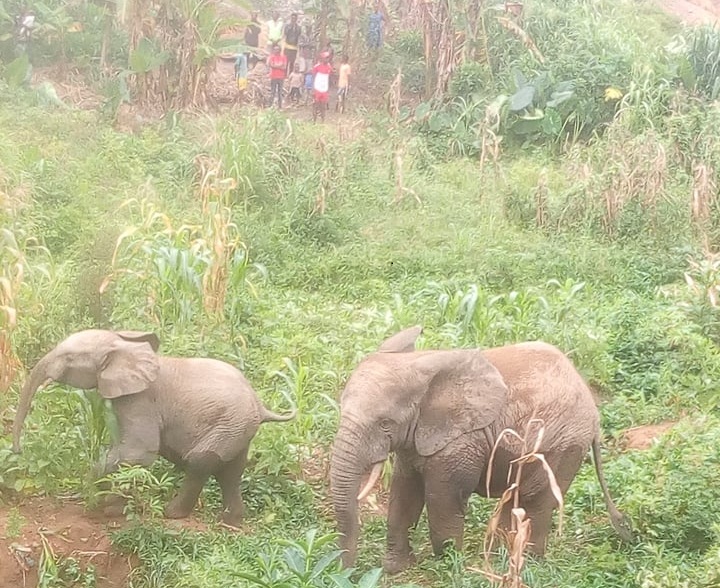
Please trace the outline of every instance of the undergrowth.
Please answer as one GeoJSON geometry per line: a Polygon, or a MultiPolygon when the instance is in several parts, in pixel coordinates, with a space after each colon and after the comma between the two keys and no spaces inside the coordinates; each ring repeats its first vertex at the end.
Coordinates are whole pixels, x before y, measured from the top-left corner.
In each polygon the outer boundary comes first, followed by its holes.
{"type": "MultiPolygon", "coordinates": [[[[327,457],[336,425],[338,394],[357,361],[400,327],[423,324],[422,348],[489,346],[540,338],[564,349],[599,395],[610,489],[639,531],[638,543],[622,546],[612,533],[592,467],[584,465],[565,499],[564,535],[551,538],[547,559],[526,561],[521,578],[529,586],[680,588],[718,586],[720,523],[713,508],[720,498],[717,461],[720,360],[720,272],[715,171],[720,168],[714,135],[718,108],[676,84],[667,60],[641,74],[618,55],[583,71],[558,45],[564,30],[583,42],[581,56],[621,40],[612,29],[628,3],[620,2],[600,28],[575,28],[563,11],[592,12],[592,3],[555,2],[537,9],[531,33],[544,38],[557,76],[596,76],[578,99],[584,119],[603,126],[588,142],[506,149],[484,166],[449,149],[446,135],[370,113],[359,136],[347,140],[333,125],[315,126],[268,111],[206,117],[174,114],[134,135],[113,130],[98,113],[43,107],[28,90],[3,88],[0,106],[0,364],[9,389],[0,399],[0,500],[14,503],[20,494],[80,494],[89,504],[98,498],[91,470],[113,433],[113,417],[99,397],[52,385],[38,394],[26,426],[23,454],[10,452],[9,427],[23,377],[38,358],[72,331],[90,327],[151,330],[160,335],[162,354],[218,357],[242,369],[268,407],[297,406],[298,418],[282,426],[263,425],[252,445],[242,487],[248,514],[241,532],[232,532],[215,522],[222,503],[216,483],[207,483],[196,515],[201,530],[172,528],[160,518],[160,496],[171,492],[181,476],[161,459],[148,471],[124,470],[112,477],[110,492],[129,496],[129,525],[112,536],[116,548],[137,558],[133,587],[273,585],[294,586],[485,586],[482,538],[494,504],[473,496],[468,509],[465,551],[432,557],[424,517],[411,535],[420,564],[396,578],[377,579],[386,525],[381,506],[365,512],[358,569],[348,576],[338,570],[327,484],[327,457]],[[667,420],[681,422],[648,452],[622,451],[625,428],[667,420]],[[622,85],[623,99],[598,105],[589,99],[608,84],[622,85]],[[400,178],[414,196],[396,201],[400,178]]],[[[423,86],[417,34],[400,35],[376,65],[389,71],[409,55],[407,89],[423,86]]],[[[487,70],[477,68],[460,76],[453,91],[492,99],[504,88],[487,70]]],[[[465,111],[461,140],[476,141],[474,122],[487,113],[477,105],[465,111]]],[[[95,583],[93,570],[83,574],[67,559],[57,576],[95,583]]],[[[714,71],[707,62],[694,62],[704,92],[714,71]]],[[[508,75],[521,49],[514,43],[499,66],[508,75]]],[[[648,41],[630,40],[618,47],[626,56],[648,41]]],[[[653,24],[650,39],[668,39],[673,32],[653,24]]],[[[705,32],[694,44],[710,51],[712,35],[705,32]]],[[[509,555],[499,548],[498,570],[509,555]]]]}

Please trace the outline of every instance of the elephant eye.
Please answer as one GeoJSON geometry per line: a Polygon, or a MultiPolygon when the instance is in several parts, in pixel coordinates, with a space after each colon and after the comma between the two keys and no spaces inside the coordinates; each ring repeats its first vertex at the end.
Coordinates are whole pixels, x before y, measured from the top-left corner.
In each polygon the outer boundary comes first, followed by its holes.
{"type": "Polygon", "coordinates": [[[393,423],[391,419],[387,418],[384,418],[380,420],[380,426],[383,431],[389,431],[393,428],[393,423]]]}

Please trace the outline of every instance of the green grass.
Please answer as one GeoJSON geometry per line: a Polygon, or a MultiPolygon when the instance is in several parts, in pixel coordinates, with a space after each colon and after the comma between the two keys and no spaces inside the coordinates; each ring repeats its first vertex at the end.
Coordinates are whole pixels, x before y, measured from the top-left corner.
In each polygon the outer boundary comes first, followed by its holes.
{"type": "MultiPolygon", "coordinates": [[[[67,332],[94,325],[158,330],[164,353],[217,356],[242,367],[268,405],[278,409],[294,404],[301,410],[297,420],[287,425],[265,425],[255,439],[243,488],[249,511],[244,533],[230,534],[213,523],[221,499],[214,483],[204,491],[202,516],[211,524],[207,532],[175,531],[150,516],[114,537],[117,548],[137,554],[142,565],[133,575],[137,586],[232,586],[239,580],[232,574],[255,569],[257,553],[281,554],[280,537],[301,541],[306,529],[318,527],[323,535],[333,530],[325,479],[305,479],[304,470],[318,471],[316,447],[326,452],[337,420],[337,395],[357,360],[401,326],[425,324],[424,346],[496,345],[540,337],[563,347],[604,397],[603,425],[610,438],[629,426],[716,407],[720,356],[692,309],[704,303],[682,285],[693,238],[664,250],[648,234],[633,241],[610,241],[589,231],[545,231],[514,224],[504,211],[503,190],[533,186],[541,161],[527,156],[509,166],[506,180],[482,174],[470,160],[433,165],[430,172],[412,172],[410,178],[423,203],[392,204],[392,180],[383,164],[384,150],[361,137],[359,145],[333,143],[338,167],[335,194],[324,217],[312,213],[314,185],[305,176],[324,163],[314,147],[316,128],[295,124],[295,142],[287,143],[282,126],[266,114],[255,120],[256,159],[271,150],[269,165],[292,166],[292,175],[257,164],[259,176],[238,192],[232,214],[253,261],[266,269],[231,291],[222,321],[205,317],[198,294],[182,294],[193,312],[170,320],[145,306],[147,287],[120,273],[107,294],[97,295],[96,286],[107,273],[117,234],[144,219],[137,206],[120,206],[138,195],[177,226],[202,222],[200,204],[193,195],[195,136],[207,122],[186,119],[169,133],[160,127],[130,138],[97,124],[94,133],[77,128],[77,118],[31,109],[18,119],[7,107],[0,115],[21,153],[37,152],[33,159],[7,158],[8,178],[31,177],[29,205],[7,219],[12,225],[51,244],[52,272],[27,279],[14,340],[20,357],[28,364],[67,332]],[[70,243],[44,228],[73,226],[70,243]],[[679,283],[675,296],[658,296],[658,287],[679,283]],[[52,129],[59,135],[44,143],[40,138],[52,129]],[[42,129],[32,127],[33,119],[43,116],[42,129]],[[42,303],[42,318],[31,310],[42,303]]],[[[680,510],[669,518],[653,514],[691,502],[702,475],[690,467],[682,474],[686,484],[655,493],[652,504],[645,504],[647,473],[656,471],[653,454],[608,455],[608,475],[617,500],[639,523],[644,535],[637,547],[620,546],[610,529],[591,467],[586,465],[568,494],[566,535],[553,541],[547,561],[529,563],[526,574],[529,585],[633,586],[661,569],[701,579],[713,569],[710,560],[717,536],[709,519],[701,533],[703,548],[687,553],[677,541],[684,531],[696,534],[706,509],[697,503],[692,521],[680,510]]],[[[13,457],[3,437],[0,460],[7,468],[1,484],[30,492],[80,491],[91,500],[90,470],[105,432],[102,412],[78,396],[53,387],[38,395],[26,432],[26,452],[13,457]],[[50,456],[43,450],[51,441],[57,450],[50,456]]],[[[481,566],[482,533],[492,504],[474,498],[468,516],[468,545],[465,553],[438,560],[430,556],[425,522],[414,533],[421,564],[392,583],[486,585],[481,574],[463,569],[481,566]]],[[[364,528],[359,566],[365,571],[377,565],[384,541],[384,519],[370,517],[364,528]]],[[[683,460],[704,459],[705,445],[688,445],[679,462],[667,460],[668,477],[683,460]]],[[[236,136],[219,133],[206,151],[220,153],[236,136]]],[[[148,504],[138,512],[155,512],[158,486],[151,484],[144,491],[148,504]]],[[[155,295],[177,303],[178,291],[157,287],[155,295]]],[[[160,235],[148,229],[144,242],[162,244],[160,235]]],[[[161,461],[153,469],[159,481],[169,468],[161,461]]],[[[716,498],[716,485],[706,491],[708,504],[716,498]]]]}
{"type": "MultiPolygon", "coordinates": [[[[274,112],[204,116],[172,115],[134,135],[115,131],[99,113],[39,107],[28,92],[0,91],[0,219],[25,254],[24,281],[14,299],[18,321],[10,342],[26,368],[68,333],[90,327],[154,330],[165,354],[218,357],[242,368],[267,406],[275,410],[298,407],[298,418],[289,424],[264,424],[253,443],[243,489],[249,515],[241,533],[231,533],[215,523],[221,500],[217,484],[209,482],[202,496],[204,531],[177,530],[158,517],[162,497],[180,478],[162,459],[147,473],[127,470],[115,480],[115,490],[132,493],[132,525],[112,536],[116,548],[139,558],[131,586],[146,588],[257,585],[326,586],[337,571],[324,462],[337,424],[337,399],[345,381],[360,358],[401,327],[424,324],[423,348],[489,346],[542,338],[565,350],[600,396],[607,476],[619,506],[633,518],[640,537],[637,545],[621,545],[611,530],[592,465],[586,462],[567,495],[565,535],[553,539],[545,561],[530,560],[524,574],[528,586],[681,588],[717,586],[720,543],[717,412],[720,407],[720,314],[710,295],[718,289],[718,262],[702,261],[700,237],[689,216],[690,174],[671,146],[714,117],[698,106],[658,122],[657,131],[637,127],[644,113],[663,110],[638,103],[601,136],[564,153],[528,147],[503,153],[498,173],[469,159],[447,159],[408,127],[398,131],[405,145],[405,184],[418,195],[396,203],[387,119],[373,112],[359,137],[341,142],[335,127],[290,121],[274,112]],[[211,317],[203,306],[202,277],[210,262],[209,233],[198,190],[200,157],[218,164],[234,186],[225,193],[236,235],[249,256],[234,258],[224,309],[211,317]],[[617,165],[641,160],[647,144],[664,146],[670,153],[661,197],[654,207],[644,202],[643,188],[628,197],[609,231],[602,221],[607,190],[618,186],[617,165]],[[682,421],[677,430],[648,452],[620,452],[618,439],[627,427],[670,419],[682,421]],[[536,194],[541,176],[547,178],[547,223],[536,228],[536,194]],[[325,185],[327,212],[321,216],[314,209],[320,183],[325,185]],[[110,266],[119,236],[130,227],[139,229],[123,241],[114,268],[110,266]],[[324,567],[315,585],[305,574],[307,565],[324,567]],[[107,290],[98,289],[115,269],[107,290]],[[578,173],[587,163],[590,177],[578,173]]],[[[112,431],[112,418],[99,398],[52,386],[37,395],[25,432],[23,454],[11,454],[8,425],[0,437],[0,499],[13,504],[13,493],[81,494],[89,504],[97,497],[90,473],[112,431]]],[[[494,504],[474,496],[468,509],[465,553],[431,557],[425,517],[412,535],[420,565],[382,585],[475,587],[489,585],[481,572],[483,534],[494,504]]],[[[635,16],[626,29],[647,28],[647,39],[623,38],[610,17],[600,28],[575,33],[597,35],[601,46],[618,42],[627,54],[648,43],[661,44],[674,29],[664,19],[640,24],[635,16]]],[[[360,577],[380,564],[386,530],[383,517],[365,517],[355,583],[370,588],[360,577]]],[[[0,402],[0,422],[10,425],[23,374],[0,402]]],[[[542,13],[544,26],[569,3],[559,1],[542,13]]],[[[16,254],[0,249],[0,271],[15,263],[16,254]]],[[[697,157],[715,154],[710,143],[692,143],[697,157]]],[[[56,575],[79,576],[71,560],[56,575]]],[[[89,587],[96,581],[90,571],[82,577],[89,587]]],[[[627,1],[612,10],[627,14],[627,1]]]]}

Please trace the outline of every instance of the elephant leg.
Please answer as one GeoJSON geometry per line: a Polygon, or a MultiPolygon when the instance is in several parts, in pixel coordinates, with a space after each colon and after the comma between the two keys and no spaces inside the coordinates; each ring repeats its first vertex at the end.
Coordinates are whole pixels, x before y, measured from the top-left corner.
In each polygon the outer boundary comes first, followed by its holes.
{"type": "Polygon", "coordinates": [[[387,553],[383,563],[384,570],[389,574],[397,573],[414,564],[415,560],[409,541],[409,530],[417,524],[424,505],[424,483],[421,473],[397,459],[391,483],[388,512],[387,553]]]}
{"type": "MultiPolygon", "coordinates": [[[[95,477],[103,477],[116,472],[121,464],[134,465],[148,467],[154,463],[158,455],[154,449],[145,449],[130,443],[121,443],[110,449],[104,462],[97,464],[94,473],[95,477]]],[[[123,516],[127,501],[124,497],[107,493],[100,504],[104,515],[111,518],[123,516]]],[[[101,492],[108,492],[111,488],[111,483],[107,481],[99,482],[95,484],[101,492]]]]}
{"type": "MultiPolygon", "coordinates": [[[[547,481],[547,475],[540,464],[533,464],[533,471],[528,476],[525,486],[531,488],[542,488],[538,492],[528,496],[523,494],[523,481],[521,480],[520,506],[525,509],[526,515],[531,521],[531,535],[528,550],[538,556],[544,556],[552,526],[553,511],[558,507],[558,503],[547,481]]],[[[586,452],[577,447],[573,447],[561,453],[546,454],[546,458],[555,476],[560,492],[564,496],[581,465],[586,452]]]]}
{"type": "Polygon", "coordinates": [[[190,456],[185,462],[184,468],[185,472],[185,478],[177,495],[166,505],[165,514],[166,518],[185,518],[191,513],[197,502],[199,495],[210,476],[216,472],[220,466],[219,458],[215,454],[190,456]]]}
{"type": "Polygon", "coordinates": [[[222,518],[225,523],[236,528],[242,522],[244,514],[244,505],[240,490],[240,484],[243,472],[245,468],[247,460],[248,449],[246,448],[233,460],[227,463],[221,465],[219,470],[215,473],[215,477],[221,489],[223,498],[223,511],[222,518]]]}
{"type": "Polygon", "coordinates": [[[426,467],[425,488],[425,497],[431,542],[435,555],[441,555],[448,541],[452,541],[457,550],[462,550],[464,529],[464,517],[468,501],[470,496],[479,483],[479,468],[469,467],[465,470],[448,469],[443,463],[433,463],[431,459],[426,467]]]}

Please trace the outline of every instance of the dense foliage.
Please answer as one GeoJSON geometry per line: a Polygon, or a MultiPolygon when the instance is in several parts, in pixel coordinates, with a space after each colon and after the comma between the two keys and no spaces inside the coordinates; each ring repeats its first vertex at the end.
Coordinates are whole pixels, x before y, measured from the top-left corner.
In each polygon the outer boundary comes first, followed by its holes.
{"type": "MultiPolygon", "coordinates": [[[[720,455],[720,350],[720,259],[712,252],[718,246],[716,118],[712,32],[689,33],[684,44],[665,20],[635,17],[635,2],[557,2],[531,2],[524,23],[547,62],[540,67],[522,44],[489,25],[492,60],[456,70],[447,104],[414,105],[394,118],[369,112],[363,120],[319,127],[270,111],[195,116],[172,113],[132,134],[114,129],[104,112],[57,106],[7,75],[13,62],[5,59],[0,94],[0,386],[13,384],[0,399],[0,499],[11,504],[30,493],[80,493],[90,505],[98,498],[90,471],[113,431],[112,416],[98,396],[52,386],[36,396],[20,456],[10,452],[9,425],[26,368],[64,336],[85,327],[145,329],[159,333],[163,353],[219,357],[242,368],[268,407],[298,407],[298,419],[286,425],[264,425],[254,442],[243,486],[249,516],[243,533],[232,533],[213,522],[221,499],[214,481],[205,488],[199,514],[208,531],[173,530],[158,516],[179,475],[162,461],[149,470],[128,467],[112,477],[110,490],[130,497],[129,525],[112,538],[117,549],[138,556],[132,585],[153,587],[419,585],[488,586],[482,568],[482,535],[493,505],[476,497],[469,507],[466,553],[431,558],[424,518],[413,536],[421,564],[398,578],[379,579],[375,571],[384,542],[385,519],[370,507],[365,514],[359,568],[351,577],[339,569],[327,496],[327,452],[337,421],[337,394],[359,358],[400,328],[422,323],[426,348],[490,346],[541,337],[566,351],[600,396],[609,487],[638,530],[638,544],[622,546],[610,529],[593,469],[586,463],[567,496],[565,533],[552,539],[547,560],[528,562],[524,579],[529,586],[681,588],[717,586],[720,560],[720,455]],[[649,451],[623,451],[622,432],[629,427],[668,420],[681,422],[649,451]],[[533,109],[558,113],[532,141],[513,140],[515,125],[533,109]],[[481,155],[485,130],[509,137],[497,154],[483,161],[450,155],[481,155]],[[503,118],[488,122],[488,104],[503,118]],[[608,87],[621,94],[606,101],[608,87]]],[[[418,35],[399,34],[376,63],[379,76],[389,76],[405,61],[409,90],[421,93],[424,82],[418,35]]],[[[95,575],[69,558],[53,569],[58,586],[95,585],[95,575]]],[[[65,59],[89,54],[73,38],[63,38],[65,59]]],[[[98,34],[98,22],[83,17],[85,35],[98,34]]],[[[34,61],[60,56],[43,48],[34,61]]]]}

